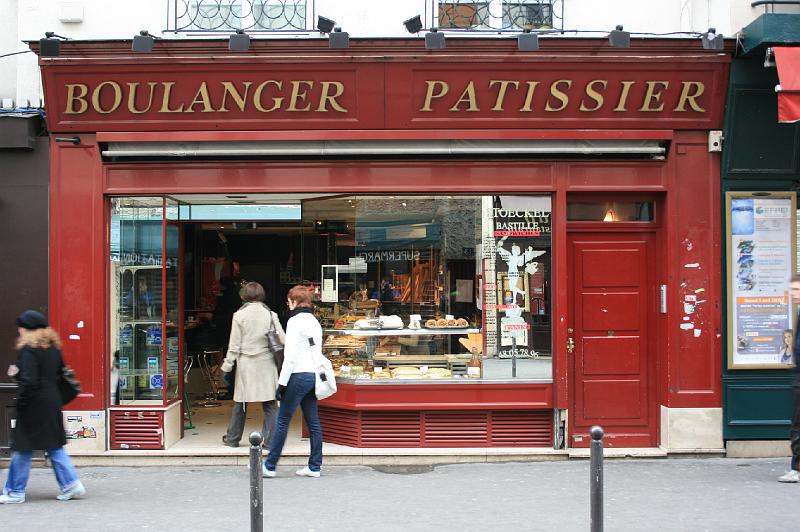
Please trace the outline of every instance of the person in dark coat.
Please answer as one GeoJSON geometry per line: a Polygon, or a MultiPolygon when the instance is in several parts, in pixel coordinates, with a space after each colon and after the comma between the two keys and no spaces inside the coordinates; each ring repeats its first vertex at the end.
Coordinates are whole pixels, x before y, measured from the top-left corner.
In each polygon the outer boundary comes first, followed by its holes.
{"type": "Polygon", "coordinates": [[[18,356],[17,363],[9,367],[8,374],[16,379],[18,386],[16,409],[16,425],[12,432],[11,455],[7,479],[0,500],[0,504],[24,503],[27,483],[31,467],[32,450],[45,450],[50,460],[61,492],[56,498],[63,501],[84,495],[86,491],[64,447],[66,443],[63,421],[62,404],[58,383],[64,365],[60,350],[61,344],[57,333],[48,326],[46,317],[37,311],[27,310],[16,319],[19,335],[17,342],[18,356]]]}

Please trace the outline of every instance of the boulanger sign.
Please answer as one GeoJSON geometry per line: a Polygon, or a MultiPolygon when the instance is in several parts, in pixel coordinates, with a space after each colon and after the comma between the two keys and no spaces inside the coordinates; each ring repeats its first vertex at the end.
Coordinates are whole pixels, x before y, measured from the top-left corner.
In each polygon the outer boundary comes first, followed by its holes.
{"type": "Polygon", "coordinates": [[[477,62],[434,66],[428,63],[391,62],[277,65],[203,64],[146,65],[129,63],[122,67],[111,64],[74,62],[42,64],[49,120],[52,131],[201,130],[337,129],[512,128],[717,128],[721,126],[721,105],[716,105],[724,95],[724,64],[718,61],[653,65],[628,61],[623,63],[515,64],[477,62]]]}

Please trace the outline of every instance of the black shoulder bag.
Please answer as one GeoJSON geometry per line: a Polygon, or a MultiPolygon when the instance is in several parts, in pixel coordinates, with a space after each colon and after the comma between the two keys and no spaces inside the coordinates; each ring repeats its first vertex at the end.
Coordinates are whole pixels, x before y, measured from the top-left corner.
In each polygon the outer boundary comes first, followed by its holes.
{"type": "Polygon", "coordinates": [[[268,347],[272,353],[279,375],[281,371],[284,358],[284,345],[280,338],[276,327],[275,326],[275,316],[273,312],[268,309],[270,320],[270,326],[266,335],[268,347]]]}
{"type": "Polygon", "coordinates": [[[81,389],[80,384],[71,367],[65,365],[63,366],[58,379],[58,387],[62,400],[62,404],[66,405],[74,399],[80,393],[81,389]]]}

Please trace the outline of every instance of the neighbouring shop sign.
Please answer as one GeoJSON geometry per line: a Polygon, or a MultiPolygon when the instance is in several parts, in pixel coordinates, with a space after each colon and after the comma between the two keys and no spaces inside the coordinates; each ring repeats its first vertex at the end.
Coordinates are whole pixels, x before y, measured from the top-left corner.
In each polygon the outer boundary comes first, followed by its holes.
{"type": "Polygon", "coordinates": [[[784,367],[791,362],[793,315],[789,292],[789,279],[795,270],[794,246],[796,235],[796,201],[794,193],[751,193],[729,192],[726,197],[727,237],[728,306],[729,310],[728,367],[732,369],[784,367]]]}

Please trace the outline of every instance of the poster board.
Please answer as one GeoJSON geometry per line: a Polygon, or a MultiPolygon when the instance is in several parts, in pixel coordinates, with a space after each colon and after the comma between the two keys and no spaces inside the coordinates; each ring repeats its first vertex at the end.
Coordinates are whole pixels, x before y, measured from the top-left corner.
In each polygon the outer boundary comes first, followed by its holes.
{"type": "Polygon", "coordinates": [[[789,296],[789,279],[796,270],[796,195],[792,192],[727,192],[725,205],[726,223],[726,246],[728,321],[728,353],[727,360],[729,369],[762,369],[767,368],[784,369],[791,365],[791,332],[793,328],[794,307],[789,296]]]}

